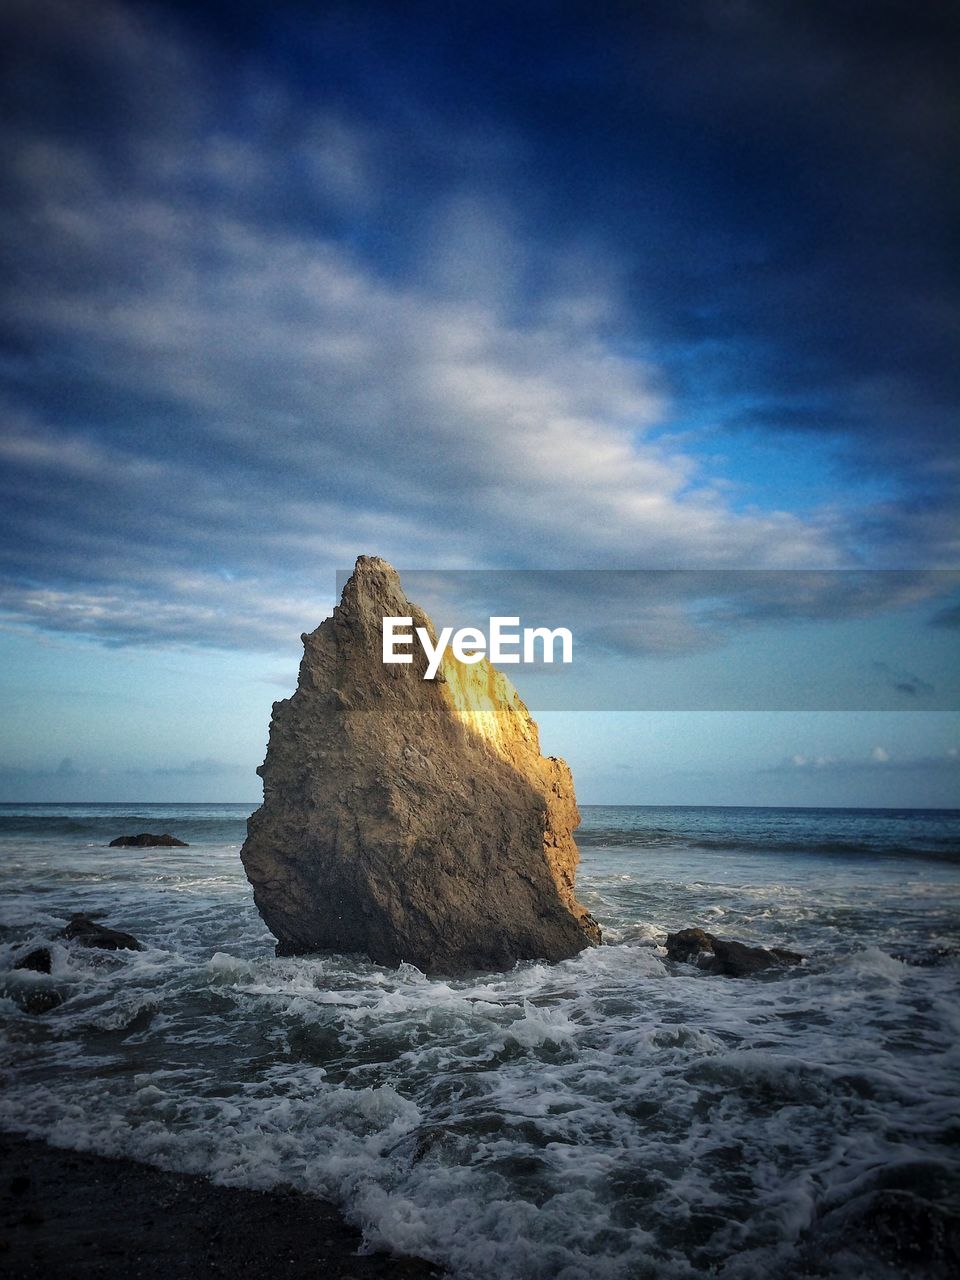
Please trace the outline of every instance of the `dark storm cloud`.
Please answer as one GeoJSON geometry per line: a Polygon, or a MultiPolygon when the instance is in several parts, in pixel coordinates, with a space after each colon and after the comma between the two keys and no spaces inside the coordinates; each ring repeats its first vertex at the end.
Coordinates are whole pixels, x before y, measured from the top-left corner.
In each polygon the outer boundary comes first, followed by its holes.
{"type": "MultiPolygon", "coordinates": [[[[0,537],[3,607],[17,620],[112,641],[275,646],[326,611],[333,570],[372,550],[405,564],[797,565],[949,563],[954,511],[945,426],[953,391],[944,337],[953,302],[944,261],[950,17],[946,7],[789,5],[439,6],[76,5],[43,0],[4,7],[8,64],[0,152],[9,191],[1,221],[6,287],[0,302],[4,381],[0,537]],[[865,512],[839,501],[818,511],[736,510],[691,450],[656,435],[701,411],[737,430],[838,436],[851,466],[873,469],[914,490],[865,512]]],[[[759,620],[790,603],[749,596],[732,610],[759,620]]],[[[800,611],[852,608],[821,583],[800,611]]],[[[662,643],[700,643],[692,633],[663,618],[662,643]]]]}
{"type": "MultiPolygon", "coordinates": [[[[916,468],[933,484],[924,444],[942,455],[948,447],[959,392],[955,352],[956,278],[950,251],[958,214],[953,171],[958,139],[956,80],[960,14],[952,3],[879,2],[662,3],[450,6],[338,5],[297,28],[301,41],[274,39],[274,54],[304,86],[318,60],[335,94],[377,119],[386,101],[417,136],[426,117],[512,139],[512,155],[472,166],[475,179],[536,210],[540,235],[600,233],[626,264],[631,305],[691,408],[713,392],[721,419],[730,427],[852,437],[851,466],[916,468]]],[[[415,218],[437,192],[437,172],[426,166],[408,199],[415,218]]],[[[249,51],[263,46],[263,22],[254,21],[236,38],[249,51]]]]}

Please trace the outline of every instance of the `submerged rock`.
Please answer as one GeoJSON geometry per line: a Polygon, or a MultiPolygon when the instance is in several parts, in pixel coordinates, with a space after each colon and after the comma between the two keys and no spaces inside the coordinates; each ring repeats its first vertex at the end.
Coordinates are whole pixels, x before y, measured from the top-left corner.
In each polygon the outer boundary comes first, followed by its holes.
{"type": "Polygon", "coordinates": [[[699,928],[690,928],[668,935],[666,945],[668,958],[675,961],[692,961],[709,972],[735,977],[747,976],[772,968],[800,963],[804,957],[797,953],[777,948],[770,949],[748,945],[732,940],[723,940],[699,928]]]}
{"type": "Polygon", "coordinates": [[[36,1015],[40,1015],[60,1006],[63,1002],[63,997],[55,990],[42,988],[38,988],[21,994],[19,1001],[20,1006],[25,1012],[36,1015]]]}
{"type": "Polygon", "coordinates": [[[85,946],[111,950],[127,949],[134,950],[143,950],[142,944],[131,934],[101,925],[84,913],[75,913],[59,936],[76,941],[85,946]]]}
{"type": "Polygon", "coordinates": [[[31,970],[38,973],[51,974],[52,958],[49,947],[39,947],[28,953],[15,963],[14,970],[31,970]]]}
{"type": "Polygon", "coordinates": [[[265,764],[261,765],[265,802],[251,817],[241,855],[260,913],[279,941],[278,953],[362,952],[381,964],[408,962],[430,973],[511,967],[520,958],[560,960],[600,941],[599,927],[573,894],[578,855],[572,833],[579,821],[570,771],[563,761],[540,756],[537,728],[515,690],[486,660],[463,664],[447,652],[437,680],[423,680],[427,659],[417,645],[407,666],[382,663],[382,621],[385,616],[409,617],[435,635],[426,614],[405,598],[397,573],[382,559],[361,556],[332,617],[307,636],[295,695],[275,704],[265,764]]]}
{"type": "Polygon", "coordinates": [[[141,833],[137,835],[117,837],[110,842],[108,847],[135,847],[139,848],[158,847],[190,847],[187,843],[180,840],[167,833],[160,835],[148,833],[141,833]]]}
{"type": "MultiPolygon", "coordinates": [[[[921,1277],[925,1280],[954,1280],[960,1255],[960,1226],[954,1170],[939,1161],[919,1159],[898,1162],[868,1170],[854,1181],[851,1198],[843,1201],[844,1188],[837,1186],[818,1207],[817,1215],[801,1239],[802,1261],[817,1264],[817,1273],[822,1275],[824,1259],[830,1259],[832,1274],[921,1277]]],[[[806,1264],[799,1269],[806,1275],[806,1264]]]]}

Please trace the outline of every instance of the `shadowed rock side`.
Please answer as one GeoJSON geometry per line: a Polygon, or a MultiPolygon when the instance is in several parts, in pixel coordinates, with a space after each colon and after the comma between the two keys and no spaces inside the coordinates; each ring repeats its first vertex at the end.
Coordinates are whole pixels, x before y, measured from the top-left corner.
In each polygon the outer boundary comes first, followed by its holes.
{"type": "Polygon", "coordinates": [[[437,681],[424,681],[425,656],[415,643],[411,665],[384,665],[381,658],[383,616],[412,616],[414,625],[434,630],[424,612],[405,598],[396,572],[382,559],[361,556],[332,617],[303,639],[305,650],[295,695],[275,704],[266,759],[260,769],[265,803],[251,817],[241,855],[260,912],[286,954],[320,951],[363,952],[379,963],[409,962],[426,971],[451,973],[512,966],[519,958],[561,960],[600,940],[599,927],[573,895],[578,852],[572,834],[579,821],[570,772],[564,761],[540,756],[537,728],[513,687],[485,661],[466,665],[447,655],[437,681]]]}

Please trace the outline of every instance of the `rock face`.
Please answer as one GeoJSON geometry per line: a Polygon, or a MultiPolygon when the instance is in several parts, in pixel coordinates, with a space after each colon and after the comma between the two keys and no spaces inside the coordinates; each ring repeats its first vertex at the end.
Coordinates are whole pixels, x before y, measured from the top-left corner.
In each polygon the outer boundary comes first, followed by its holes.
{"type": "Polygon", "coordinates": [[[743,977],[772,968],[800,963],[803,959],[801,955],[784,949],[755,947],[731,940],[723,940],[699,928],[690,928],[668,935],[666,945],[668,958],[675,961],[692,961],[709,972],[734,977],[743,977]]]}
{"type": "Polygon", "coordinates": [[[379,558],[361,557],[332,617],[303,639],[305,650],[295,695],[274,705],[267,756],[263,765],[264,803],[251,817],[241,855],[260,913],[279,941],[277,953],[362,952],[380,964],[411,963],[428,972],[458,973],[473,969],[505,969],[524,957],[560,961],[601,940],[599,927],[573,895],[578,852],[571,833],[580,822],[569,769],[563,761],[540,756],[537,728],[511,684],[485,661],[463,664],[447,653],[436,681],[423,680],[427,660],[416,642],[409,666],[382,663],[382,618],[405,615],[435,634],[424,612],[405,598],[396,571],[379,558]]]}
{"type": "Polygon", "coordinates": [[[117,837],[110,842],[108,847],[189,847],[186,843],[166,833],[159,835],[148,833],[141,833],[137,835],[117,837]]]}

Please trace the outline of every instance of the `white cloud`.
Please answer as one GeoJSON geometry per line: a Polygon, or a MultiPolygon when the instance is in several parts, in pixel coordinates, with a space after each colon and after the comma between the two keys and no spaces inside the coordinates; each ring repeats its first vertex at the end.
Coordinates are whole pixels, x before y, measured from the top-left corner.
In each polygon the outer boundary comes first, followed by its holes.
{"type": "Polygon", "coordinates": [[[936,754],[894,754],[882,746],[875,746],[866,756],[833,757],[824,755],[813,757],[798,753],[788,757],[780,764],[765,771],[769,773],[826,771],[840,775],[858,775],[886,773],[892,771],[897,774],[919,773],[929,775],[953,776],[960,761],[960,750],[954,747],[936,754]]]}

